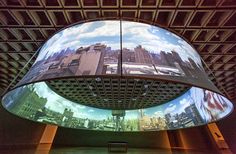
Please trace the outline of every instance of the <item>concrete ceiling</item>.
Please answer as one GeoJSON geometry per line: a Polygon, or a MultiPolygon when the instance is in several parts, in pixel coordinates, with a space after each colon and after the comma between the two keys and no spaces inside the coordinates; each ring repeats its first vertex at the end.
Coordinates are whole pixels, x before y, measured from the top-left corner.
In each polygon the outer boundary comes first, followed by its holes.
{"type": "Polygon", "coordinates": [[[154,106],[162,104],[174,99],[178,96],[182,94],[188,90],[189,86],[183,84],[173,83],[165,81],[159,81],[147,79],[134,79],[126,78],[102,77],[99,81],[94,78],[78,78],[76,79],[70,78],[48,81],[47,84],[57,93],[65,98],[81,104],[98,108],[113,109],[134,109],[145,108],[154,106]]]}

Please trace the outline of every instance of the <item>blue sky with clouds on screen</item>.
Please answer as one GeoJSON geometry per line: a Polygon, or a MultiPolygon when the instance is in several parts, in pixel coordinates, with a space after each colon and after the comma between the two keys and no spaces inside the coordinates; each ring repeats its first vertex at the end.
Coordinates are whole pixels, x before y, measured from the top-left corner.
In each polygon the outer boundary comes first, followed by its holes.
{"type": "MultiPolygon", "coordinates": [[[[119,28],[120,21],[102,21],[90,22],[78,25],[73,26],[65,29],[61,31],[56,34],[46,42],[40,51],[37,61],[42,60],[47,53],[47,57],[54,53],[59,52],[67,48],[76,49],[80,47],[85,47],[97,43],[103,43],[109,46],[113,49],[120,49],[120,26],[119,28]]],[[[170,52],[174,50],[179,53],[183,60],[186,60],[190,57],[196,61],[196,62],[200,63],[200,58],[194,49],[186,42],[182,39],[176,35],[163,29],[153,26],[146,24],[134,22],[122,21],[122,46],[132,49],[138,45],[142,45],[146,49],[151,52],[159,53],[161,51],[170,52]]]]}

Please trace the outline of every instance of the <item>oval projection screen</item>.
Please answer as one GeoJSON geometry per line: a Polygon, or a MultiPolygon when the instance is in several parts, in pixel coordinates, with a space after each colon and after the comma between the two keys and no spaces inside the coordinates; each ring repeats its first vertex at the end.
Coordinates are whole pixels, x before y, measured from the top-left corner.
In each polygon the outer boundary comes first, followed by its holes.
{"type": "Polygon", "coordinates": [[[40,83],[31,84],[18,88],[8,93],[3,99],[3,103],[4,107],[11,112],[21,117],[35,121],[73,128],[110,131],[154,131],[175,129],[184,128],[202,125],[221,119],[230,113],[233,108],[232,104],[229,100],[222,96],[213,92],[199,88],[193,87],[182,95],[175,99],[160,105],[154,107],[131,110],[118,110],[100,109],[79,104],[68,100],[60,96],[54,92],[43,82],[38,82],[40,83]]]}
{"type": "Polygon", "coordinates": [[[204,87],[218,92],[220,91],[209,81],[202,65],[200,57],[196,51],[185,41],[175,34],[161,28],[154,26],[136,22],[111,20],[109,21],[100,21],[90,22],[72,26],[61,31],[51,37],[42,47],[37,58],[32,67],[23,79],[17,84],[20,85],[32,82],[64,77],[105,76],[116,76],[118,75],[143,77],[155,79],[168,80],[204,87]]]}
{"type": "Polygon", "coordinates": [[[197,51],[182,38],[171,32],[156,26],[136,22],[117,20],[103,20],[71,25],[58,32],[48,39],[45,43],[38,51],[37,57],[33,65],[20,82],[18,82],[14,88],[8,90],[2,99],[2,103],[6,110],[20,117],[39,122],[72,128],[105,131],[151,131],[168,130],[192,127],[202,125],[222,119],[231,113],[233,109],[233,105],[217,88],[208,78],[207,74],[205,73],[201,59],[197,51]]]}

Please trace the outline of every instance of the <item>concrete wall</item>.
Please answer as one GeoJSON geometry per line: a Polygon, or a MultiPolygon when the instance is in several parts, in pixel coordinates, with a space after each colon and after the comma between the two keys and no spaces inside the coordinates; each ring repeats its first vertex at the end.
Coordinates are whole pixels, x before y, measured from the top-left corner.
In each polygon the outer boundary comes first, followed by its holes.
{"type": "Polygon", "coordinates": [[[46,125],[33,122],[20,118],[9,113],[0,105],[0,149],[11,148],[21,148],[36,147],[39,142],[40,139],[46,125]]]}
{"type": "Polygon", "coordinates": [[[208,151],[215,148],[210,141],[208,134],[207,136],[206,126],[202,126],[204,127],[200,127],[171,131],[147,132],[127,132],[123,133],[107,132],[100,131],[100,132],[95,131],[81,130],[72,129],[64,128],[58,128],[57,133],[54,139],[54,146],[107,146],[107,141],[125,141],[129,143],[129,147],[152,148],[165,148],[182,149],[195,150],[199,150],[199,149],[208,151]]]}
{"type": "MultiPolygon", "coordinates": [[[[218,122],[217,121],[217,125],[221,132],[226,142],[233,153],[236,153],[236,107],[234,106],[234,110],[232,114],[227,117],[222,120],[218,122]]],[[[234,105],[236,103],[236,100],[233,100],[234,105]]]]}
{"type": "Polygon", "coordinates": [[[182,143],[183,150],[184,149],[194,150],[201,149],[202,151],[206,151],[210,149],[212,150],[210,151],[216,150],[217,148],[212,137],[210,132],[207,127],[208,126],[202,126],[200,127],[196,127],[187,129],[183,129],[179,130],[180,136],[182,143]]]}
{"type": "Polygon", "coordinates": [[[168,139],[167,133],[166,131],[158,132],[159,133],[153,132],[131,132],[133,133],[127,132],[112,132],[98,131],[80,130],[64,128],[58,128],[57,134],[56,135],[54,139],[54,146],[71,146],[69,145],[76,146],[101,146],[106,147],[108,141],[124,141],[128,142],[129,146],[130,147],[151,148],[155,147],[158,148],[170,148],[169,140],[168,139]]]}

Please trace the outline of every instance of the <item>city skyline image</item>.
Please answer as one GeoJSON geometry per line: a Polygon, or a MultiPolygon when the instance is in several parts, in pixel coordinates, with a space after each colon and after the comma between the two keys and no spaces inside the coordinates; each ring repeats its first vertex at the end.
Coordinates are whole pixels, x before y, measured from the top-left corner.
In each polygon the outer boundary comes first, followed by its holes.
{"type": "Polygon", "coordinates": [[[35,62],[32,67],[24,78],[19,84],[45,79],[49,79],[60,76],[62,77],[71,76],[96,75],[114,74],[141,75],[147,75],[155,77],[155,75],[180,76],[185,77],[190,77],[194,79],[199,78],[205,79],[206,75],[204,74],[200,58],[196,51],[186,42],[176,35],[163,29],[158,27],[140,23],[124,21],[121,22],[122,30],[120,32],[120,21],[112,20],[107,21],[98,21],[75,25],[61,31],[52,36],[42,47],[35,62]]]}
{"type": "MultiPolygon", "coordinates": [[[[44,44],[40,50],[40,55],[36,60],[36,62],[44,59],[55,53],[60,52],[68,48],[75,50],[81,47],[89,46],[93,44],[100,43],[105,44],[110,47],[114,50],[120,49],[120,37],[121,33],[120,28],[120,21],[112,20],[107,21],[100,21],[90,22],[83,24],[76,25],[63,30],[59,32],[53,36],[44,44]]],[[[141,23],[126,21],[122,21],[122,44],[123,48],[127,48],[131,49],[137,47],[135,46],[141,45],[147,50],[153,53],[159,53],[162,51],[170,52],[174,49],[184,60],[188,60],[188,58],[192,58],[196,63],[201,64],[200,58],[196,51],[186,42],[181,38],[173,33],[161,28],[141,23]]]]}
{"type": "Polygon", "coordinates": [[[218,120],[231,112],[233,108],[232,104],[229,101],[219,94],[193,87],[182,95],[173,100],[157,106],[142,109],[124,110],[115,110],[101,109],[87,106],[67,100],[54,92],[43,82],[40,82],[15,89],[18,93],[14,93],[14,90],[8,93],[3,99],[3,105],[12,113],[30,120],[72,128],[106,131],[154,131],[167,130],[191,127],[201,125],[218,120]],[[211,97],[215,97],[213,102],[211,97]],[[210,108],[212,111],[208,112],[210,108]]]}
{"type": "Polygon", "coordinates": [[[205,79],[206,77],[204,71],[193,59],[189,58],[188,61],[183,61],[182,57],[175,51],[168,52],[162,51],[159,53],[153,53],[147,50],[140,45],[132,49],[123,48],[122,53],[122,59],[120,55],[120,50],[114,50],[109,46],[105,44],[98,43],[85,47],[81,47],[75,50],[72,50],[69,48],[58,53],[55,53],[46,59],[36,62],[26,76],[21,82],[22,84],[26,81],[33,81],[61,76],[72,76],[93,75],[116,74],[120,74],[122,66],[123,74],[138,75],[159,75],[180,76],[184,76],[194,78],[200,78],[205,79]]]}

